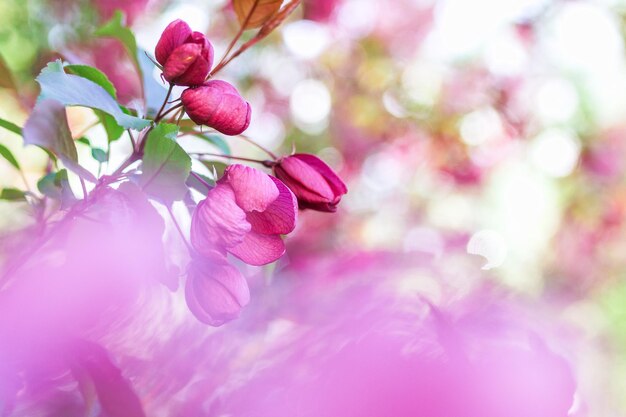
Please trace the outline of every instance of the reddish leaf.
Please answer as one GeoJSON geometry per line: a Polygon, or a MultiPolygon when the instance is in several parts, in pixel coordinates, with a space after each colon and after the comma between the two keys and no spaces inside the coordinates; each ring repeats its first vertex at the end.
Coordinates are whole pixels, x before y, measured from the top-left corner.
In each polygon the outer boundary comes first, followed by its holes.
{"type": "Polygon", "coordinates": [[[244,29],[249,29],[259,27],[266,23],[269,20],[278,12],[283,1],[281,0],[233,0],[233,6],[239,21],[244,29]]]}
{"type": "Polygon", "coordinates": [[[296,7],[300,4],[301,0],[293,0],[288,3],[277,13],[269,20],[265,23],[259,32],[258,37],[262,38],[266,36],[274,30],[278,26],[294,11],[296,7]]]}

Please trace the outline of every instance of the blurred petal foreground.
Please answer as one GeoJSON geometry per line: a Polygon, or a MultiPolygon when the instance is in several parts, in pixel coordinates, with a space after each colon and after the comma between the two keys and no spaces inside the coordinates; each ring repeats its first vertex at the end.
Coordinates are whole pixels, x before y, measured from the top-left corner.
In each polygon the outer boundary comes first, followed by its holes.
{"type": "Polygon", "coordinates": [[[0,9],[0,417],[626,417],[626,0],[234,0],[1,0],[0,9]],[[87,104],[94,96],[79,87],[97,84],[102,107],[87,104]],[[54,90],[52,79],[67,83],[54,90]]]}

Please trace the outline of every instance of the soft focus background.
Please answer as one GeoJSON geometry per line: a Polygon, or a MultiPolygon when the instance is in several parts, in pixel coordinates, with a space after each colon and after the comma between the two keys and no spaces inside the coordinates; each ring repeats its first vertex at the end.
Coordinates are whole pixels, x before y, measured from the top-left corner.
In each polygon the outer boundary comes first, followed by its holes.
{"type": "MultiPolygon", "coordinates": [[[[619,0],[307,0],[294,17],[273,34],[227,67],[221,76],[237,85],[254,110],[248,136],[274,151],[288,153],[293,148],[318,154],[341,174],[350,188],[337,214],[302,212],[296,233],[288,239],[288,256],[276,267],[286,275],[263,272],[247,314],[273,315],[262,307],[298,303],[298,297],[278,302],[280,281],[327,274],[340,281],[344,265],[366,268],[383,263],[382,269],[398,278],[389,286],[403,294],[418,294],[436,304],[452,303],[487,287],[505,290],[506,297],[527,306],[537,322],[558,328],[591,417],[626,416],[626,95],[626,2],[619,0]]],[[[57,57],[98,66],[115,82],[120,98],[131,105],[139,87],[121,47],[111,40],[92,41],[83,35],[110,17],[116,8],[123,9],[142,49],[152,52],[163,27],[178,17],[209,36],[219,58],[238,27],[226,0],[164,1],[132,0],[0,0],[0,55],[7,66],[0,71],[0,117],[22,125],[38,92],[33,79],[47,62],[57,57]]],[[[22,146],[20,138],[0,129],[0,140],[21,160],[26,180],[33,186],[45,171],[45,153],[22,146]]],[[[0,202],[0,234],[6,236],[30,223],[25,203],[0,202]]],[[[91,111],[73,108],[69,113],[71,128],[106,143],[104,131],[88,128],[94,120],[91,111]]],[[[23,187],[23,178],[5,161],[0,159],[0,187],[23,187]]],[[[265,158],[246,142],[228,138],[235,155],[265,158]]],[[[268,340],[293,326],[282,311],[267,332],[268,340]]],[[[121,161],[129,148],[120,142],[113,147],[113,161],[121,161]]],[[[86,165],[90,149],[78,149],[86,165]]]]}

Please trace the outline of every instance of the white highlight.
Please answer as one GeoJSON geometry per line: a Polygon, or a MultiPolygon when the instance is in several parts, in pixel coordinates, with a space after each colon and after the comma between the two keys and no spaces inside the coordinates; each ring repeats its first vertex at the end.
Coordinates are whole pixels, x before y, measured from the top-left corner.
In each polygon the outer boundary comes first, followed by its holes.
{"type": "Polygon", "coordinates": [[[533,164],[549,176],[556,177],[564,177],[572,173],[576,166],[580,155],[581,146],[577,138],[572,134],[566,131],[558,129],[551,129],[543,132],[533,140],[530,150],[530,157],[533,164]]]}
{"type": "Polygon", "coordinates": [[[297,84],[290,98],[290,110],[296,124],[305,131],[311,131],[322,130],[326,127],[332,104],[329,90],[322,82],[312,79],[307,79],[297,84]]]}
{"type": "Polygon", "coordinates": [[[547,124],[565,122],[569,121],[576,113],[579,103],[578,94],[572,83],[566,80],[557,78],[547,81],[541,85],[536,95],[535,100],[537,112],[542,121],[547,124]]]}
{"type": "Polygon", "coordinates": [[[467,253],[484,257],[487,262],[483,265],[482,269],[487,270],[501,266],[507,257],[508,249],[506,242],[500,233],[496,231],[487,229],[477,232],[472,236],[467,245],[467,253]]]}
{"type": "Polygon", "coordinates": [[[313,59],[322,54],[330,42],[330,35],[326,27],[310,20],[300,20],[286,25],[282,31],[283,39],[286,46],[289,51],[296,56],[305,59],[313,59]]]}
{"type": "Polygon", "coordinates": [[[376,1],[364,0],[346,0],[340,7],[338,11],[338,20],[339,26],[343,28],[346,35],[355,38],[360,38],[368,35],[374,28],[376,24],[378,16],[377,9],[378,5],[376,1]]]}
{"type": "Polygon", "coordinates": [[[464,116],[460,122],[460,130],[462,141],[469,145],[477,146],[500,139],[504,133],[501,119],[498,113],[492,107],[487,108],[474,111],[464,116]]]}

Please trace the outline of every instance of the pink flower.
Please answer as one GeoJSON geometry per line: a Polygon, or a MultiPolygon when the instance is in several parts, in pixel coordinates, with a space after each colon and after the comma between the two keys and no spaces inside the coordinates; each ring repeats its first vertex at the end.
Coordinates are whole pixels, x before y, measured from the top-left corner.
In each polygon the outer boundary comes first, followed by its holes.
{"type": "Polygon", "coordinates": [[[216,251],[224,255],[228,252],[251,265],[262,265],[275,261],[285,253],[285,247],[280,235],[290,233],[295,227],[297,212],[297,200],[291,191],[279,180],[256,169],[242,165],[236,164],[228,167],[216,186],[208,193],[207,198],[198,204],[192,216],[191,241],[196,251],[205,256],[211,256],[216,251]]]}
{"type": "Polygon", "coordinates": [[[208,75],[213,63],[214,52],[212,46],[206,37],[201,32],[192,32],[188,24],[178,18],[168,25],[162,34],[155,49],[156,60],[163,66],[163,76],[167,81],[178,85],[189,86],[202,84],[208,75]]]}
{"type": "Polygon", "coordinates": [[[218,256],[211,258],[198,258],[193,260],[190,267],[185,288],[185,296],[188,307],[197,319],[212,326],[219,326],[238,317],[241,310],[249,302],[250,296],[247,282],[238,269],[227,263],[226,259],[218,256]]]}
{"type": "Polygon", "coordinates": [[[182,93],[181,98],[183,104],[188,115],[195,123],[208,126],[228,135],[236,135],[240,134],[247,129],[250,123],[251,113],[251,106],[239,94],[235,87],[225,81],[217,80],[211,80],[196,88],[189,88],[182,93]]]}
{"type": "Polygon", "coordinates": [[[280,159],[274,167],[274,174],[289,187],[297,197],[300,208],[307,208],[324,212],[334,212],[343,195],[347,193],[347,188],[341,179],[329,166],[316,156],[308,154],[295,154],[280,159]]]}

